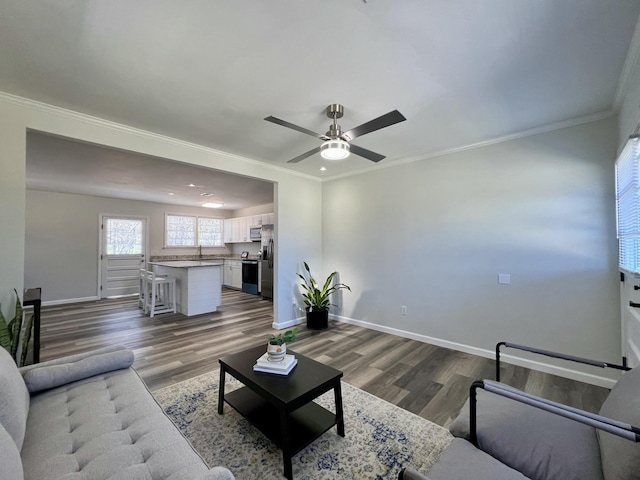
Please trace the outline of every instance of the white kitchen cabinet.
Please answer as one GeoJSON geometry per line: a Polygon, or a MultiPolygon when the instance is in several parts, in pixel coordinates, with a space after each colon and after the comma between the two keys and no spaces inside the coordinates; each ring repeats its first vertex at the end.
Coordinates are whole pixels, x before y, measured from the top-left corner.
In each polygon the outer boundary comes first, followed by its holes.
{"type": "Polygon", "coordinates": [[[232,260],[232,281],[231,285],[233,288],[242,289],[242,261],[232,260]]]}
{"type": "Polygon", "coordinates": [[[242,289],[242,262],[238,260],[225,259],[224,262],[223,283],[225,286],[237,289],[242,289]]]}
{"type": "Polygon", "coordinates": [[[273,224],[274,217],[273,212],[269,214],[266,214],[225,219],[224,224],[224,243],[246,243],[251,241],[250,236],[250,228],[253,227],[269,224],[273,224]]]}
{"type": "Polygon", "coordinates": [[[249,237],[249,233],[247,223],[247,217],[238,217],[233,219],[233,240],[235,243],[248,242],[250,241],[249,237]]]}
{"type": "Polygon", "coordinates": [[[223,275],[223,285],[228,286],[232,286],[233,279],[232,268],[231,260],[224,260],[223,275]]]}
{"type": "Polygon", "coordinates": [[[264,225],[273,224],[274,214],[272,213],[262,214],[262,224],[264,225]]]}
{"type": "Polygon", "coordinates": [[[223,235],[224,243],[233,243],[233,223],[234,219],[225,219],[224,222],[224,233],[223,235]]]}

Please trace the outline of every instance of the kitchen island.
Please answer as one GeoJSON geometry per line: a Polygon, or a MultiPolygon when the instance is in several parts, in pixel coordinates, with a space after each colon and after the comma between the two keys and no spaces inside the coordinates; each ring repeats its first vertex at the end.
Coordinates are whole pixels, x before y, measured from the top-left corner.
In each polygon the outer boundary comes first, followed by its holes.
{"type": "Polygon", "coordinates": [[[221,304],[223,261],[209,260],[195,261],[187,260],[181,261],[149,262],[150,269],[155,273],[176,278],[176,297],[177,311],[182,314],[190,316],[213,312],[217,311],[217,307],[221,304]]]}

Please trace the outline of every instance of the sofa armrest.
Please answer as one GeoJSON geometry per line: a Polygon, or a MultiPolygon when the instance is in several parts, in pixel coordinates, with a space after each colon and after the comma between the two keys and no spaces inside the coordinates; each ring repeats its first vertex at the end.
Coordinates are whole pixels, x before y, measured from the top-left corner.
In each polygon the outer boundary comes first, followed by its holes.
{"type": "Polygon", "coordinates": [[[20,369],[28,391],[32,394],[104,373],[131,367],[134,360],[133,352],[121,346],[113,346],[82,354],[62,358],[34,365],[20,369]]]}
{"type": "Polygon", "coordinates": [[[235,480],[235,478],[231,472],[227,469],[223,467],[215,467],[210,469],[210,471],[198,477],[193,480],[235,480]]]}
{"type": "Polygon", "coordinates": [[[100,354],[128,349],[122,345],[112,345],[110,346],[104,347],[86,352],[81,353],[58,358],[30,365],[24,366],[19,369],[23,376],[28,371],[46,366],[58,365],[76,362],[80,360],[100,354]]]}
{"type": "Polygon", "coordinates": [[[624,371],[628,371],[632,369],[626,365],[626,360],[623,356],[623,364],[619,365],[601,361],[580,357],[565,354],[541,349],[533,347],[503,341],[496,344],[495,352],[496,354],[496,381],[500,383],[501,365],[501,347],[511,348],[532,353],[582,364],[589,365],[601,368],[611,368],[624,371]]]}

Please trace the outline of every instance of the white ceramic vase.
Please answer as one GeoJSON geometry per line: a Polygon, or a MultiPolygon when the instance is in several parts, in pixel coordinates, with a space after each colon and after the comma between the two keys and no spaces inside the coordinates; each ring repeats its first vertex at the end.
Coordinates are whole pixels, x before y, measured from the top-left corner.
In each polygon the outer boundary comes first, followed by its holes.
{"type": "Polygon", "coordinates": [[[278,345],[273,345],[268,343],[267,348],[268,360],[274,362],[278,362],[283,360],[286,353],[286,344],[278,345]]]}

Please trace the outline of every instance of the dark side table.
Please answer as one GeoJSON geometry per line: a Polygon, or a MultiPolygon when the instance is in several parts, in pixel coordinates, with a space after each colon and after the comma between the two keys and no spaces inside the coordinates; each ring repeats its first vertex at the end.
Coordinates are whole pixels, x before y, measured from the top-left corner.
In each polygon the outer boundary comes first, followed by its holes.
{"type": "Polygon", "coordinates": [[[292,457],[335,425],[339,435],[344,437],[345,433],[341,392],[341,371],[289,350],[298,359],[298,364],[289,375],[282,375],[254,372],[253,367],[257,360],[266,350],[266,344],[257,347],[220,358],[220,383],[218,405],[218,413],[222,415],[225,401],[282,449],[285,474],[286,479],[292,480],[292,457]],[[335,414],[312,401],[332,388],[334,392],[335,404],[335,414]],[[246,386],[225,394],[225,376],[227,372],[246,386]]]}
{"type": "Polygon", "coordinates": [[[40,329],[41,323],[40,319],[41,309],[41,288],[32,288],[24,289],[23,296],[23,306],[33,306],[34,310],[33,335],[33,363],[35,364],[40,362],[40,329]]]}

